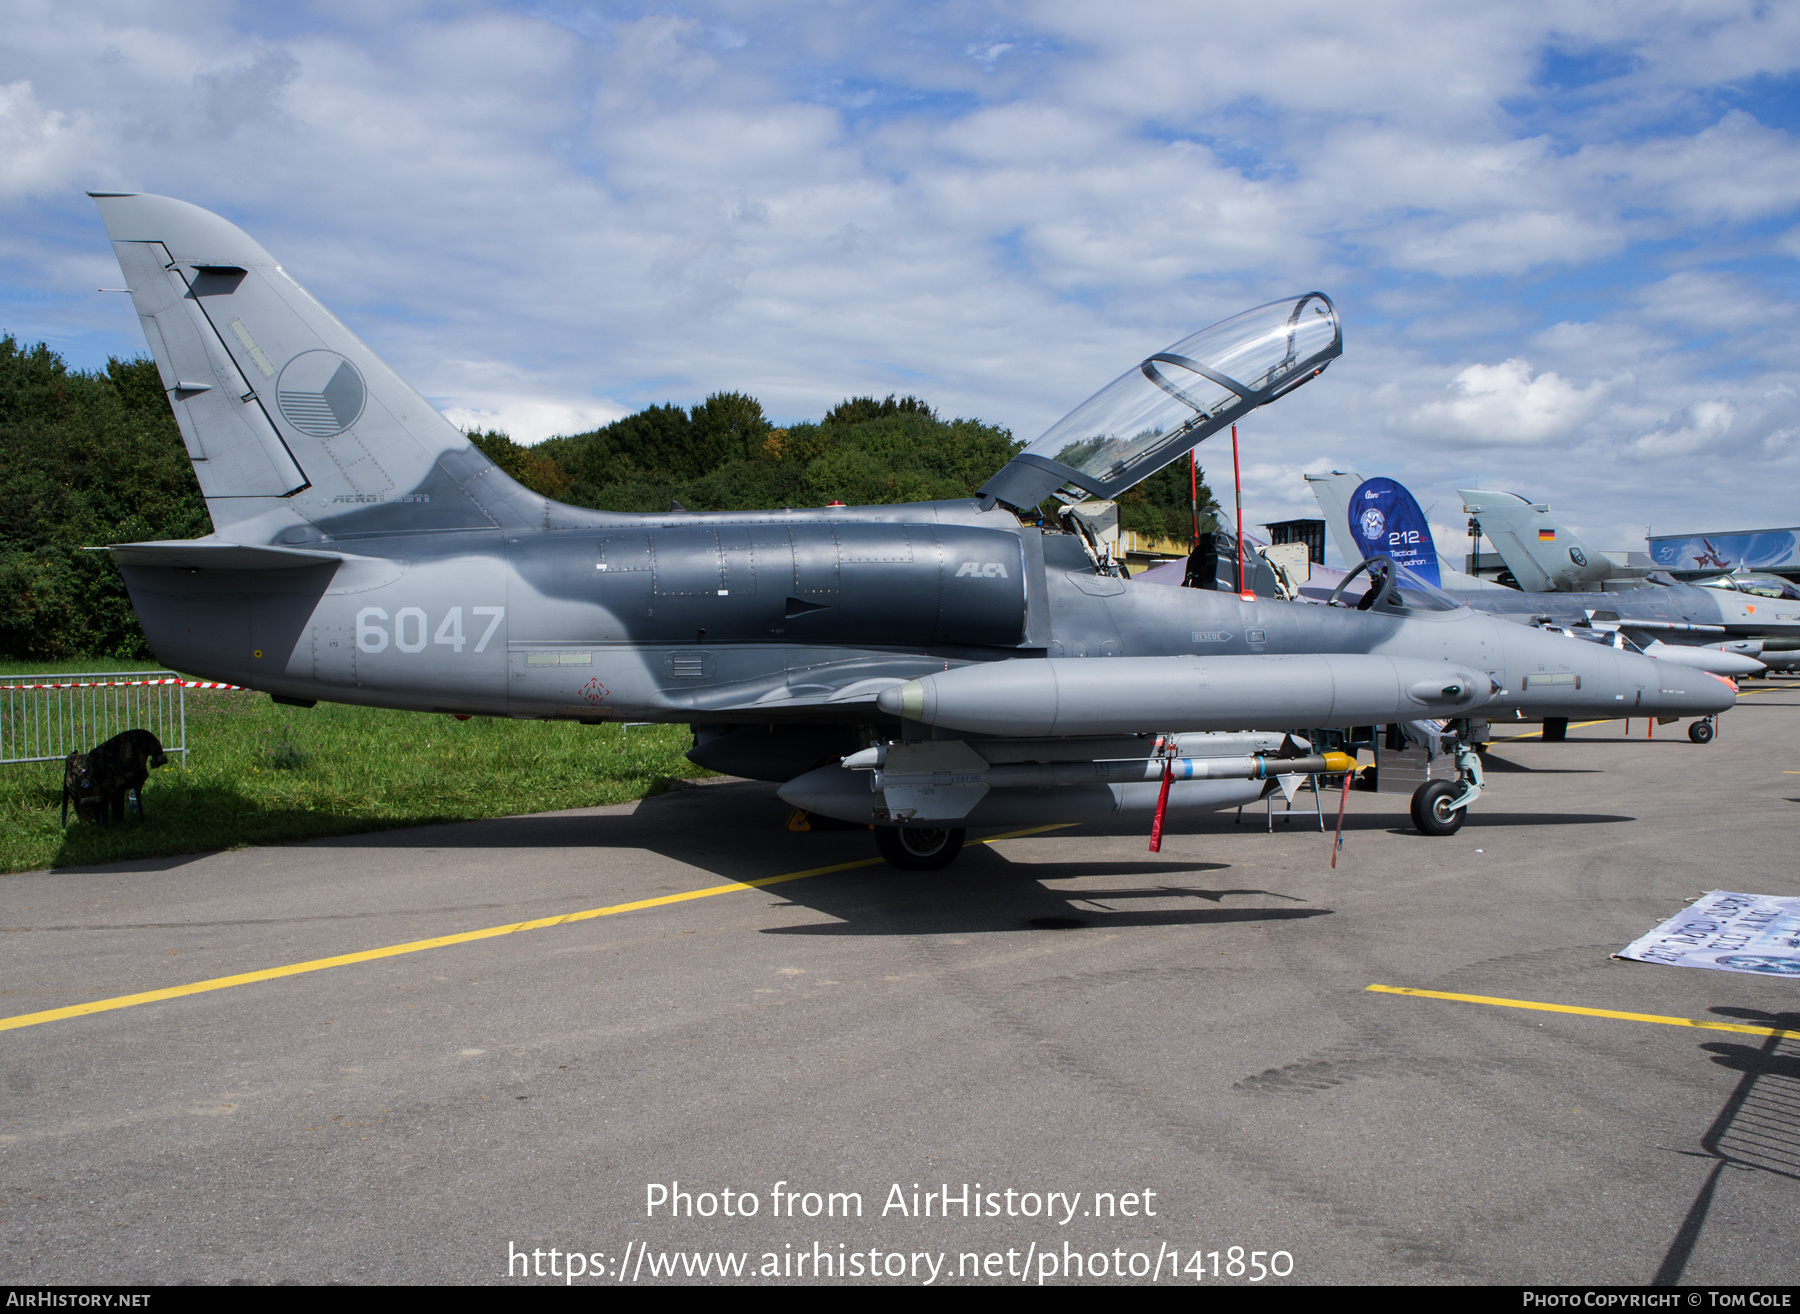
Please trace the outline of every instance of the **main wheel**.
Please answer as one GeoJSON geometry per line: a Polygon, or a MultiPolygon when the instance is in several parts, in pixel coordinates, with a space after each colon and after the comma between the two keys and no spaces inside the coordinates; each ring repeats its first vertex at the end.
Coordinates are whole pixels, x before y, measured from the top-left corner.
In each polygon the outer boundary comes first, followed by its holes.
{"type": "Polygon", "coordinates": [[[1544,717],[1541,739],[1545,742],[1559,742],[1565,740],[1568,726],[1568,718],[1564,717],[1544,717]]]}
{"type": "Polygon", "coordinates": [[[1693,743],[1700,744],[1710,743],[1714,736],[1714,727],[1709,717],[1691,722],[1688,732],[1688,736],[1693,743]]]}
{"type": "Polygon", "coordinates": [[[941,869],[949,864],[960,851],[966,836],[966,829],[937,829],[933,828],[877,826],[874,830],[876,845],[882,857],[890,864],[903,870],[916,871],[941,869]]]}
{"type": "Polygon", "coordinates": [[[1448,804],[1463,792],[1462,784],[1455,782],[1440,780],[1427,782],[1414,792],[1411,802],[1411,815],[1416,828],[1424,835],[1440,836],[1453,834],[1460,829],[1466,817],[1466,808],[1451,808],[1448,804]]]}

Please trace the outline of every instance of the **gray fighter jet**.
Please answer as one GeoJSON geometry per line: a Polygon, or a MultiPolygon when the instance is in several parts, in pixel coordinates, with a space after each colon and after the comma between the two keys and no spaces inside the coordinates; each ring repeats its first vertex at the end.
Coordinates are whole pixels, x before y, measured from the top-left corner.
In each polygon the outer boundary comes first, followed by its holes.
{"type": "Polygon", "coordinates": [[[323,700],[459,715],[693,724],[699,764],[784,785],[783,796],[819,813],[872,826],[883,855],[914,869],[948,863],[969,826],[1128,817],[1239,806],[1298,774],[1343,771],[1346,762],[1282,732],[1439,720],[1462,779],[1430,781],[1413,805],[1421,829],[1453,832],[1480,791],[1480,714],[1492,706],[1574,717],[1612,710],[1704,716],[1732,705],[1733,690],[1713,677],[1482,617],[1392,570],[1354,606],[1314,606],[1198,589],[1136,586],[1078,533],[1034,523],[1039,502],[1115,496],[1245,413],[1316,377],[1342,350],[1337,313],[1318,292],[1248,310],[1142,361],[1004,466],[975,499],[908,505],[715,514],[620,515],[561,505],[511,481],[235,225],[168,197],[95,194],[214,522],[208,538],[110,547],[159,660],[305,707],[323,700]]]}

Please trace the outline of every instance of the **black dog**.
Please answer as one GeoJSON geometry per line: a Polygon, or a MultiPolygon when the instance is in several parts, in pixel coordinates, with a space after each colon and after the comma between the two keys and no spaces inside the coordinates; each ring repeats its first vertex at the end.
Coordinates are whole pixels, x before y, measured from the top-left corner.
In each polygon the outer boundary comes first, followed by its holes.
{"type": "Polygon", "coordinates": [[[94,773],[87,753],[72,752],[65,760],[65,775],[62,796],[62,824],[66,829],[71,801],[74,805],[77,817],[86,817],[99,823],[104,824],[104,801],[100,796],[94,773]]]}
{"type": "Polygon", "coordinates": [[[103,826],[109,818],[124,822],[128,795],[134,791],[139,819],[144,819],[142,792],[150,768],[163,767],[169,760],[157,738],[145,730],[135,729],[121,733],[97,746],[87,754],[71,753],[65,762],[65,780],[63,794],[63,819],[66,826],[69,802],[73,799],[78,816],[89,816],[103,826]]]}

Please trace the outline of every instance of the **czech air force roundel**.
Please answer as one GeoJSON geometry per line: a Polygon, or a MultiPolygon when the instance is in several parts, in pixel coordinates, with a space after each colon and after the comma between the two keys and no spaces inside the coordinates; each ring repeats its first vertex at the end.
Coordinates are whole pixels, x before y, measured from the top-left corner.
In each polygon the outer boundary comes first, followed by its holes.
{"type": "Polygon", "coordinates": [[[283,369],[277,383],[278,406],[284,418],[301,433],[318,438],[329,438],[349,428],[361,415],[366,401],[366,388],[360,374],[347,360],[333,352],[314,349],[294,357],[283,369]]]}

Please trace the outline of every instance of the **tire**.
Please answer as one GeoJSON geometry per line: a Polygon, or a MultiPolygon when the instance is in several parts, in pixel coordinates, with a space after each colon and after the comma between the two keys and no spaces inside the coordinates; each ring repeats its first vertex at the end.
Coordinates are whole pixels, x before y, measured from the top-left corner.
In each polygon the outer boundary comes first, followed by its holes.
{"type": "Polygon", "coordinates": [[[1568,724],[1568,719],[1563,717],[1547,717],[1543,719],[1542,742],[1560,742],[1565,740],[1568,724]]]}
{"type": "Polygon", "coordinates": [[[1688,736],[1693,743],[1702,745],[1711,742],[1714,736],[1714,728],[1710,719],[1699,719],[1690,724],[1688,731],[1688,736]]]}
{"type": "Polygon", "coordinates": [[[1433,836],[1443,836],[1457,833],[1466,818],[1466,808],[1451,809],[1447,806],[1449,802],[1459,796],[1463,789],[1460,783],[1440,780],[1427,782],[1414,792],[1411,803],[1411,814],[1415,826],[1420,833],[1433,836]]]}
{"type": "Polygon", "coordinates": [[[891,865],[902,870],[915,871],[937,870],[946,867],[959,853],[966,836],[966,829],[939,829],[920,827],[905,827],[877,826],[874,830],[876,845],[882,857],[891,865]]]}

